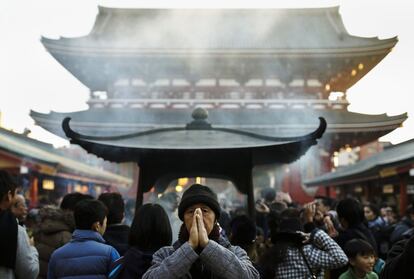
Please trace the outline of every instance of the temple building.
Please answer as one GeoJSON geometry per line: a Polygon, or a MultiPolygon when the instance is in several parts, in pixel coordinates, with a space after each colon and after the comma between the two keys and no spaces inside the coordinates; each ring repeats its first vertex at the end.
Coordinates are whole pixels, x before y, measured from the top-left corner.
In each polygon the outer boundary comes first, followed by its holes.
{"type": "Polygon", "coordinates": [[[386,204],[398,207],[401,217],[405,214],[408,205],[414,202],[414,139],[395,145],[386,146],[383,151],[376,153],[353,164],[338,168],[335,172],[331,172],[304,182],[310,187],[315,186],[335,186],[339,188],[341,197],[352,196],[356,196],[361,200],[365,202],[373,202],[377,204],[386,204]]]}
{"type": "MultiPolygon", "coordinates": [[[[289,165],[271,167],[269,185],[289,192],[295,201],[306,202],[315,191],[304,186],[301,180],[313,178],[332,169],[331,157],[333,152],[346,145],[357,146],[373,141],[399,127],[406,118],[406,114],[394,116],[361,114],[348,111],[347,90],[362,78],[390,52],[397,42],[397,38],[382,39],[357,37],[348,33],[343,24],[338,7],[294,9],[238,10],[234,9],[216,10],[128,9],[100,7],[94,26],[88,35],[82,37],[52,39],[43,37],[42,42],[49,53],[76,78],[90,89],[89,110],[68,113],[53,112],[46,114],[32,111],[31,115],[36,124],[57,135],[64,137],[62,122],[65,117],[71,117],[70,128],[82,134],[100,137],[119,135],[177,126],[190,121],[191,112],[198,107],[208,110],[210,122],[217,128],[229,128],[269,136],[292,137],[310,133],[318,124],[318,116],[327,120],[327,128],[325,134],[303,159],[289,165]]],[[[335,191],[329,187],[319,189],[319,193],[334,195],[335,191]]]]}

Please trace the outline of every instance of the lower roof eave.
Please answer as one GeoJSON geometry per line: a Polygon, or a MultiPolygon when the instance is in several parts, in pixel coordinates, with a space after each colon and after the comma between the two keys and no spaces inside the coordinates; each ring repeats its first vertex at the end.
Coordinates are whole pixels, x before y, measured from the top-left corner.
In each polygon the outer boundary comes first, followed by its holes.
{"type": "Polygon", "coordinates": [[[67,172],[63,172],[59,171],[56,175],[56,176],[64,178],[69,179],[80,181],[87,183],[91,183],[98,184],[106,186],[113,186],[118,188],[125,189],[129,188],[129,185],[124,182],[118,182],[106,180],[103,180],[100,178],[85,177],[84,175],[80,174],[75,174],[67,172]]]}
{"type": "Polygon", "coordinates": [[[359,172],[355,172],[347,175],[340,176],[335,176],[335,173],[329,173],[322,176],[314,180],[305,181],[304,184],[309,187],[315,187],[320,186],[324,187],[335,186],[340,186],[349,184],[365,182],[366,181],[373,180],[390,177],[406,172],[411,169],[414,163],[414,159],[409,158],[403,160],[380,164],[375,165],[359,172]],[[382,174],[382,172],[387,170],[391,170],[391,174],[382,174]],[[330,178],[324,178],[324,176],[330,176],[330,178]]]}

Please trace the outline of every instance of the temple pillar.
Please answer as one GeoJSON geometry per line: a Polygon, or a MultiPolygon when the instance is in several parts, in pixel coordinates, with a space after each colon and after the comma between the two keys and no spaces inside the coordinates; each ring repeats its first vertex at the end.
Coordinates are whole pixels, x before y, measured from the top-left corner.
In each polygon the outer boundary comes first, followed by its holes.
{"type": "Polygon", "coordinates": [[[407,174],[401,174],[399,175],[400,181],[400,203],[399,205],[400,215],[403,216],[405,215],[405,212],[407,208],[407,174]]]}
{"type": "Polygon", "coordinates": [[[363,200],[364,202],[368,202],[373,195],[372,194],[372,189],[373,185],[372,184],[368,182],[366,185],[362,186],[363,190],[363,200]]]}
{"type": "MultiPolygon", "coordinates": [[[[331,171],[333,167],[333,163],[331,159],[332,155],[330,152],[323,149],[321,149],[319,153],[320,153],[320,158],[321,170],[321,174],[327,173],[331,172],[331,171]]],[[[327,197],[336,198],[336,190],[335,186],[328,186],[326,187],[325,188],[325,194],[327,197]]]]}
{"type": "Polygon", "coordinates": [[[37,177],[33,177],[31,180],[30,195],[30,208],[33,208],[37,206],[38,200],[38,179],[37,177]]]}
{"type": "Polygon", "coordinates": [[[331,186],[327,186],[329,187],[325,187],[325,194],[327,197],[331,197],[331,186]]]}

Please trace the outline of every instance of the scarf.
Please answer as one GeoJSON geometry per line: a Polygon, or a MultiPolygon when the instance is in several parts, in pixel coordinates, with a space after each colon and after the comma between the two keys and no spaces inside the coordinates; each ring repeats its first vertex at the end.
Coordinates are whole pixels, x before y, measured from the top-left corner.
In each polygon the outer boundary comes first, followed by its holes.
{"type": "Polygon", "coordinates": [[[1,249],[0,258],[0,266],[12,269],[15,269],[16,256],[17,244],[18,230],[18,226],[16,218],[10,210],[0,210],[0,245],[1,249]]]}

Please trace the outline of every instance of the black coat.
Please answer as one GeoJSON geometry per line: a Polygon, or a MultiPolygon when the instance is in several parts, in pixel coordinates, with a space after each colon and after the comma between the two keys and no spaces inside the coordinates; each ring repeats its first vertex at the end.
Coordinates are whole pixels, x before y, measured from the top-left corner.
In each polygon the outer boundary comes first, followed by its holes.
{"type": "Polygon", "coordinates": [[[135,247],[131,247],[124,255],[124,260],[123,269],[120,274],[118,278],[123,279],[138,279],[142,278],[143,274],[148,270],[151,265],[152,260],[152,256],[155,251],[149,252],[144,252],[135,247]]]}
{"type": "Polygon", "coordinates": [[[414,255],[414,237],[411,237],[409,241],[407,242],[403,251],[401,254],[389,260],[384,267],[380,275],[380,279],[399,278],[414,278],[414,267],[413,263],[414,255]]]}
{"type": "Polygon", "coordinates": [[[377,254],[377,244],[375,239],[371,231],[362,223],[359,223],[361,224],[351,227],[350,227],[343,231],[340,231],[338,237],[335,239],[338,244],[342,248],[344,248],[346,243],[351,240],[354,239],[361,239],[366,241],[371,244],[371,245],[377,254]]]}
{"type": "Polygon", "coordinates": [[[398,223],[397,223],[390,237],[390,242],[393,244],[405,238],[403,234],[411,228],[413,228],[413,224],[412,220],[406,217],[405,217],[398,223]]]}
{"type": "Polygon", "coordinates": [[[108,226],[103,236],[106,242],[106,244],[110,245],[116,249],[122,257],[128,249],[129,247],[128,242],[130,227],[126,225],[111,225],[109,226],[108,226]]]}
{"type": "MultiPolygon", "coordinates": [[[[361,239],[366,241],[371,244],[371,245],[377,254],[377,245],[374,237],[370,230],[363,223],[359,223],[361,224],[351,227],[339,232],[339,235],[334,239],[343,250],[347,242],[353,239],[361,239]]],[[[337,279],[344,272],[348,269],[344,266],[343,268],[335,269],[330,271],[330,279],[337,279]]]]}
{"type": "Polygon", "coordinates": [[[10,210],[0,210],[0,245],[1,249],[0,256],[0,266],[3,267],[13,269],[15,268],[16,256],[18,236],[18,226],[16,218],[10,210]]]}

